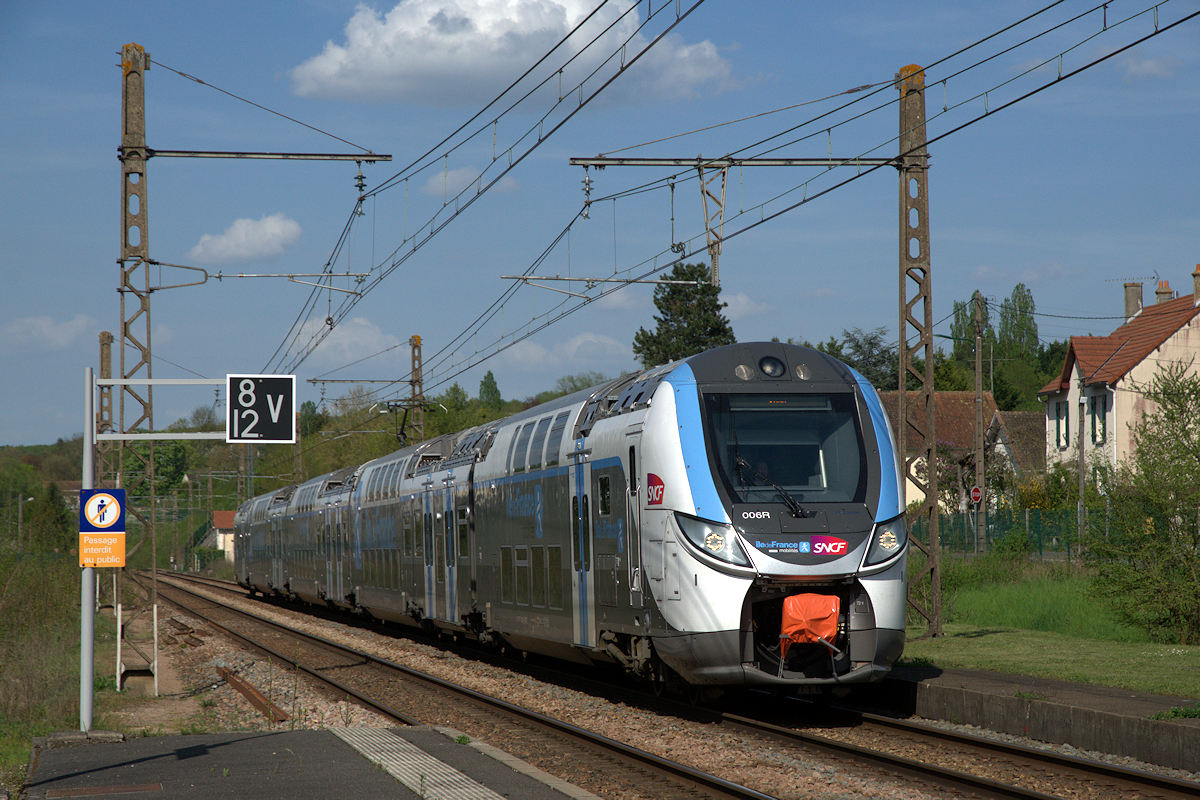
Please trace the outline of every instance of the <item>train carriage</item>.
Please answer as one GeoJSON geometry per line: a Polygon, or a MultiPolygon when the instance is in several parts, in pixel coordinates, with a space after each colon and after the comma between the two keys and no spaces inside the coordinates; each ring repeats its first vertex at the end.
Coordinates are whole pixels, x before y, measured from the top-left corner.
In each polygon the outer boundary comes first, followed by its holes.
{"type": "Polygon", "coordinates": [[[900,476],[891,432],[874,388],[853,370],[817,350],[777,343],[731,345],[616,380],[457,434],[442,437],[248,501],[237,513],[237,577],[247,588],[353,609],[378,617],[579,661],[617,662],[635,674],[658,681],[673,674],[694,685],[829,686],[874,680],[885,674],[903,650],[907,544],[900,476]]]}

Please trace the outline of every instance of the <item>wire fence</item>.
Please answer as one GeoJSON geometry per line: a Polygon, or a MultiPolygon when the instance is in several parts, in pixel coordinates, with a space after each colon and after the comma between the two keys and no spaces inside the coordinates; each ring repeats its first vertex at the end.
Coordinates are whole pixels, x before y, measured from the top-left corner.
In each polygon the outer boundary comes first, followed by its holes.
{"type": "MultiPolygon", "coordinates": [[[[1103,535],[1109,524],[1109,510],[1102,508],[1086,510],[1083,523],[1085,536],[1080,537],[1080,515],[1076,509],[980,510],[985,516],[985,540],[980,547],[976,540],[976,512],[956,512],[939,514],[940,552],[958,554],[1000,551],[1027,554],[1031,557],[1049,560],[1071,560],[1079,555],[1081,541],[1085,541],[1089,531],[1103,535]]],[[[924,518],[910,519],[912,536],[923,544],[929,544],[928,523],[924,518]]]]}

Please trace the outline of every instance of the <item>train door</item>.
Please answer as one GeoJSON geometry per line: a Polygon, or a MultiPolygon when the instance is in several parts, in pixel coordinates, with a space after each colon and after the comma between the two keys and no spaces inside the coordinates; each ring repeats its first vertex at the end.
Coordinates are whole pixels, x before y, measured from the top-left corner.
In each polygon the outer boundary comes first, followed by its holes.
{"type": "Polygon", "coordinates": [[[474,463],[467,472],[466,480],[458,482],[454,487],[453,500],[454,551],[452,561],[456,565],[455,582],[456,591],[451,594],[456,599],[455,618],[459,619],[473,608],[477,583],[477,555],[474,540],[474,520],[473,516],[474,490],[473,481],[474,463]]]}
{"type": "Polygon", "coordinates": [[[344,598],[344,561],[346,553],[346,544],[347,532],[343,517],[343,508],[340,504],[336,504],[331,507],[330,512],[333,519],[333,579],[331,584],[330,591],[335,601],[341,602],[344,598]]]}
{"type": "Polygon", "coordinates": [[[573,643],[590,648],[595,642],[595,616],[592,609],[595,590],[592,569],[592,539],[590,501],[591,470],[584,438],[576,439],[574,450],[570,455],[569,477],[571,492],[572,571],[573,643]]]}
{"type": "Polygon", "coordinates": [[[436,536],[434,523],[435,517],[435,495],[432,478],[424,483],[422,525],[424,561],[423,571],[424,575],[423,587],[424,591],[423,612],[426,618],[434,618],[438,615],[435,600],[435,588],[436,584],[435,573],[435,543],[440,537],[436,536]]]}
{"type": "Polygon", "coordinates": [[[271,582],[272,586],[277,589],[283,587],[284,581],[282,530],[282,517],[278,516],[270,520],[269,524],[270,528],[271,582]]]}
{"type": "MultiPolygon", "coordinates": [[[[626,500],[627,526],[627,553],[628,583],[631,607],[637,609],[643,607],[641,565],[641,522],[640,481],[636,457],[636,446],[631,444],[628,450],[628,490],[626,500]]],[[[640,433],[640,426],[637,431],[630,431],[630,436],[640,433]]]]}
{"type": "Polygon", "coordinates": [[[453,472],[441,480],[442,488],[436,494],[437,510],[435,514],[436,541],[435,539],[436,600],[439,618],[454,622],[457,614],[456,582],[457,578],[455,536],[456,531],[454,507],[455,488],[453,472]]]}
{"type": "Polygon", "coordinates": [[[325,573],[324,588],[326,599],[330,600],[333,596],[333,556],[334,548],[333,537],[332,508],[327,504],[322,508],[321,519],[323,530],[321,545],[322,554],[325,561],[325,573]]]}

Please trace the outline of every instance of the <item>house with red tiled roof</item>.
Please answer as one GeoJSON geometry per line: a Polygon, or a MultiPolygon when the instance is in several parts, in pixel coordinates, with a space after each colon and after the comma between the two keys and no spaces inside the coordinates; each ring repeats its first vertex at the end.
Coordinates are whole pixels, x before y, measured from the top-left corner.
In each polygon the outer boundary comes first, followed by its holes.
{"type": "MultiPolygon", "coordinates": [[[[934,395],[935,426],[938,449],[957,475],[958,508],[966,508],[969,487],[968,477],[973,476],[976,426],[976,395],[974,391],[937,391],[934,395]]],[[[899,391],[879,391],[880,399],[893,431],[899,431],[899,391]]],[[[905,444],[907,451],[906,457],[920,456],[925,450],[924,436],[910,427],[905,444]]],[[[982,393],[983,422],[985,429],[999,410],[991,392],[986,391],[982,393]]],[[[906,476],[905,498],[907,503],[923,500],[923,492],[906,476]]],[[[909,391],[906,402],[915,408],[920,401],[918,392],[909,391]]]]}
{"type": "Polygon", "coordinates": [[[230,563],[234,561],[235,516],[237,510],[213,510],[209,534],[212,539],[212,545],[224,551],[224,559],[230,563]]]}
{"type": "Polygon", "coordinates": [[[1113,468],[1132,452],[1132,429],[1138,421],[1155,409],[1138,388],[1147,385],[1164,364],[1195,362],[1192,372],[1200,373],[1200,264],[1192,275],[1194,294],[1177,297],[1166,280],[1159,281],[1154,305],[1143,307],[1141,283],[1125,283],[1125,323],[1106,336],[1072,336],[1060,375],[1040,390],[1038,396],[1045,404],[1046,466],[1061,462],[1077,465],[1082,447],[1084,462],[1095,466],[1097,461],[1113,468]]]}
{"type": "Polygon", "coordinates": [[[985,435],[985,446],[990,463],[995,462],[1005,464],[1015,477],[1020,478],[1042,474],[1045,468],[1045,426],[1043,413],[1035,411],[997,411],[992,418],[985,435]]]}

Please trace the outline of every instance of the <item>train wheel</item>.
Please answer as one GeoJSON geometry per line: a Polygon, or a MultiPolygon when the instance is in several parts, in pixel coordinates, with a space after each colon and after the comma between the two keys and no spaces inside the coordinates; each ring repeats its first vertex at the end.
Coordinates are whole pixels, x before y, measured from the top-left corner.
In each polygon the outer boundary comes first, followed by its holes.
{"type": "Polygon", "coordinates": [[[670,669],[660,660],[655,655],[652,666],[650,678],[652,690],[655,696],[662,697],[666,692],[670,673],[670,669]]]}

